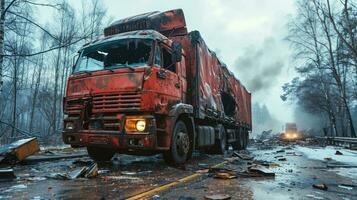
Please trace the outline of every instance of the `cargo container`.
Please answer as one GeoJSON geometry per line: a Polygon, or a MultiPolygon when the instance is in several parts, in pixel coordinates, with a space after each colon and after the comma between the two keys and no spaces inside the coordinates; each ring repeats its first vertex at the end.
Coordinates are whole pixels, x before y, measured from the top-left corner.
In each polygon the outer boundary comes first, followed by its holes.
{"type": "Polygon", "coordinates": [[[73,72],[68,79],[66,94],[64,101],[64,122],[63,139],[66,144],[70,144],[75,147],[87,147],[88,153],[94,160],[103,161],[110,160],[115,153],[148,155],[162,153],[166,162],[176,165],[185,163],[191,156],[194,150],[200,150],[211,153],[224,153],[230,144],[234,149],[245,149],[252,126],[251,113],[251,95],[247,90],[222,61],[218,59],[215,53],[209,49],[198,31],[188,32],[183,11],[179,9],[164,12],[151,12],[116,21],[104,30],[104,36],[99,38],[84,46],[79,50],[79,57],[73,67],[73,72]]]}

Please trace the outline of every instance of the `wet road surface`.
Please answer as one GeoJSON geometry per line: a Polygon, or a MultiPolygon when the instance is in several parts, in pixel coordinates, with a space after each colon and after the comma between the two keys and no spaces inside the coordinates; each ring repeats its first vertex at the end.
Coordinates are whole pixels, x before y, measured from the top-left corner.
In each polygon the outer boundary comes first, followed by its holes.
{"type": "MultiPolygon", "coordinates": [[[[59,180],[48,177],[54,174],[72,171],[85,165],[91,160],[87,157],[65,159],[45,162],[16,165],[14,169],[17,179],[0,182],[0,199],[124,199],[190,175],[201,169],[205,169],[226,159],[232,157],[232,151],[224,156],[195,153],[192,160],[184,167],[176,168],[167,166],[160,156],[142,157],[137,156],[119,155],[112,160],[112,162],[99,164],[99,176],[90,179],[82,178],[71,180],[59,180]]],[[[345,169],[330,169],[326,167],[328,161],[321,161],[309,159],[295,148],[278,146],[270,149],[258,149],[254,145],[248,149],[256,160],[267,161],[280,165],[268,168],[275,173],[275,177],[266,178],[238,177],[234,179],[223,180],[213,178],[211,173],[204,174],[199,178],[189,183],[184,184],[158,194],[153,198],[158,199],[182,199],[187,198],[204,199],[205,195],[216,194],[225,194],[230,196],[234,199],[343,199],[347,200],[357,199],[357,179],[349,176],[341,176],[339,172],[345,169]],[[311,185],[323,183],[329,187],[327,191],[316,189],[311,185]],[[286,158],[286,161],[279,161],[280,158],[286,158]],[[283,149],[283,152],[276,152],[283,149]]],[[[223,167],[240,172],[245,170],[251,161],[236,159],[223,167]]],[[[75,154],[82,154],[83,150],[68,153],[75,154]]]]}

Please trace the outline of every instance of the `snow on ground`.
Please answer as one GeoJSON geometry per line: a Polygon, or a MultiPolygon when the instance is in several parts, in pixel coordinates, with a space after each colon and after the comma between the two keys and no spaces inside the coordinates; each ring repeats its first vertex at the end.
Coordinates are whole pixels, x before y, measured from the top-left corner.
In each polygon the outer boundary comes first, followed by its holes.
{"type": "Polygon", "coordinates": [[[324,159],[328,157],[335,161],[347,164],[353,165],[357,165],[357,152],[355,152],[348,150],[343,149],[339,147],[328,146],[324,148],[316,148],[303,147],[299,146],[295,148],[302,153],[310,159],[320,160],[324,161],[324,159]],[[337,150],[341,152],[344,155],[335,155],[335,154],[337,150]]]}
{"type": "MultiPolygon", "coordinates": [[[[325,160],[323,159],[328,157],[335,161],[350,165],[357,165],[357,151],[348,150],[337,147],[328,146],[324,148],[313,148],[297,146],[295,150],[299,151],[304,154],[304,155],[310,159],[320,160],[324,161],[325,160]],[[341,152],[344,155],[335,155],[335,154],[337,150],[341,152]]],[[[347,177],[352,177],[356,179],[356,184],[357,182],[357,168],[334,168],[329,170],[329,171],[333,171],[335,172],[339,175],[347,177]]]]}
{"type": "Polygon", "coordinates": [[[48,150],[52,150],[57,149],[55,150],[60,150],[71,147],[71,146],[66,144],[63,144],[59,145],[52,145],[44,146],[40,146],[40,150],[43,151],[48,150]]]}

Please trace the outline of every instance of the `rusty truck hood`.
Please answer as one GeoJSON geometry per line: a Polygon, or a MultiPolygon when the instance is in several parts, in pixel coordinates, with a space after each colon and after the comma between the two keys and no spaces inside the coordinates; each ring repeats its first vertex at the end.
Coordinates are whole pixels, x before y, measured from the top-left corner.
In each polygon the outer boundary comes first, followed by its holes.
{"type": "Polygon", "coordinates": [[[67,90],[66,95],[67,97],[80,96],[85,96],[103,93],[131,92],[139,91],[142,90],[143,80],[143,75],[146,67],[139,67],[134,70],[125,68],[123,69],[116,69],[112,71],[107,70],[77,74],[71,75],[68,80],[67,90]]]}

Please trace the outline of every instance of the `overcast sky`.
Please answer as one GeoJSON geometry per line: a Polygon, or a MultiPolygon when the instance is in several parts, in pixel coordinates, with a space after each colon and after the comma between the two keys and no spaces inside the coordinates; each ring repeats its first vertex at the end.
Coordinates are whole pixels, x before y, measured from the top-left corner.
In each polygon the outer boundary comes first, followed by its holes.
{"type": "MultiPolygon", "coordinates": [[[[280,98],[282,85],[292,79],[294,72],[290,59],[290,53],[287,42],[284,39],[287,33],[286,24],[295,11],[295,7],[294,0],[184,0],[133,0],[129,1],[115,0],[103,0],[108,10],[108,14],[115,20],[146,12],[157,11],[164,11],[179,8],[183,9],[186,17],[186,21],[189,31],[198,29],[211,50],[216,51],[218,55],[252,93],[253,101],[266,104],[270,112],[279,120],[284,122],[293,120],[293,111],[292,106],[282,102],[280,98]]],[[[70,3],[80,6],[80,1],[72,1],[70,3]]]]}

